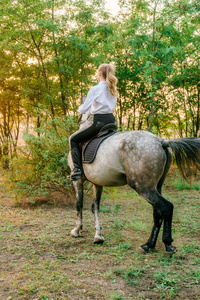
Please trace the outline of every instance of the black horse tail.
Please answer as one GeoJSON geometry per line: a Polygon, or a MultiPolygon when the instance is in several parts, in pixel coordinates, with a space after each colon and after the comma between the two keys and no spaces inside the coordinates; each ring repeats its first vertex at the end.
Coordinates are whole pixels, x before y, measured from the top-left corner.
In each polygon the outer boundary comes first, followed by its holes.
{"type": "Polygon", "coordinates": [[[200,138],[187,137],[185,138],[181,138],[173,140],[162,140],[162,144],[164,148],[166,147],[170,147],[174,155],[177,166],[182,174],[183,178],[187,180],[190,175],[192,175],[192,167],[196,166],[195,167],[200,171],[200,138]]]}

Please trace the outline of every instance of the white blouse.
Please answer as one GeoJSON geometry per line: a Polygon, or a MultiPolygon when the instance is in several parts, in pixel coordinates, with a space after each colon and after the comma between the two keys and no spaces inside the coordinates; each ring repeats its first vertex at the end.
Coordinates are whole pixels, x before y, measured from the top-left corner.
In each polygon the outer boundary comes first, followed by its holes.
{"type": "Polygon", "coordinates": [[[82,114],[86,113],[89,108],[91,108],[91,114],[104,114],[113,113],[113,110],[116,104],[116,99],[110,92],[107,84],[106,81],[100,81],[99,84],[91,88],[88,93],[85,102],[79,107],[78,111],[81,115],[82,114]]]}

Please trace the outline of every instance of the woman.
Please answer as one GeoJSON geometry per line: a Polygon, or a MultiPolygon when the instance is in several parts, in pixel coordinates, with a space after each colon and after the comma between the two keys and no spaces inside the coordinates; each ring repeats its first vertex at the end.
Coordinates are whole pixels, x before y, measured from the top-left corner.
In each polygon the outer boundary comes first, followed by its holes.
{"type": "Polygon", "coordinates": [[[116,104],[116,99],[118,95],[117,87],[117,79],[115,76],[115,69],[114,65],[104,63],[99,66],[98,71],[98,78],[99,84],[92,87],[89,91],[86,99],[84,103],[79,107],[78,111],[81,115],[87,112],[87,110],[91,108],[91,114],[93,114],[93,124],[77,131],[70,138],[70,146],[72,158],[74,164],[74,168],[70,176],[70,180],[76,180],[82,178],[81,153],[79,147],[79,143],[92,138],[97,135],[100,130],[105,124],[112,123],[116,122],[115,118],[113,114],[113,110],[116,104]]]}

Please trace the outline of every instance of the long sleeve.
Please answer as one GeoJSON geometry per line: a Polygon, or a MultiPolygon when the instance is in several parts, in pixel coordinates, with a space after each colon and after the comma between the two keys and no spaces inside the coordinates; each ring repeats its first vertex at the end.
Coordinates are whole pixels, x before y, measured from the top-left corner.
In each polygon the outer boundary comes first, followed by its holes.
{"type": "Polygon", "coordinates": [[[84,103],[79,107],[78,111],[81,115],[82,114],[86,113],[91,107],[91,114],[104,114],[113,113],[113,110],[116,104],[116,99],[110,92],[107,84],[106,81],[102,81],[97,85],[92,87],[89,91],[87,95],[87,97],[84,103]]]}
{"type": "Polygon", "coordinates": [[[84,103],[78,108],[78,112],[81,114],[83,114],[87,112],[87,111],[90,107],[94,99],[94,95],[93,88],[91,88],[88,93],[87,96],[87,97],[84,103]]]}

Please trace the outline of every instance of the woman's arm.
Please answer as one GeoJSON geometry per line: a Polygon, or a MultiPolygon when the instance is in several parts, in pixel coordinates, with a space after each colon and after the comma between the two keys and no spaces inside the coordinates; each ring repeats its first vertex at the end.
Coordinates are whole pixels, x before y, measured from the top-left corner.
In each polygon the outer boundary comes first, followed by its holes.
{"type": "Polygon", "coordinates": [[[91,88],[88,93],[87,96],[87,97],[84,103],[79,107],[78,112],[81,114],[83,114],[87,112],[87,111],[90,107],[94,99],[94,93],[93,88],[91,88]]]}

